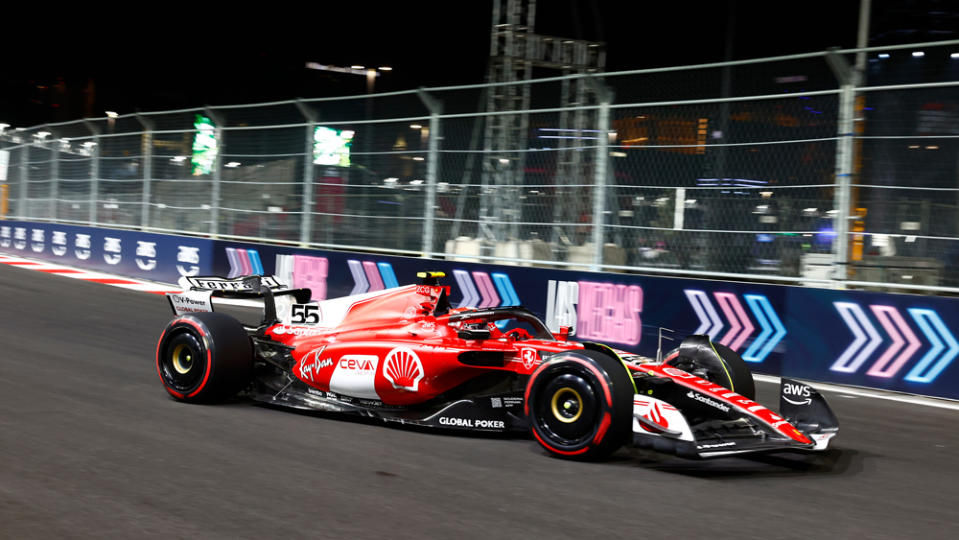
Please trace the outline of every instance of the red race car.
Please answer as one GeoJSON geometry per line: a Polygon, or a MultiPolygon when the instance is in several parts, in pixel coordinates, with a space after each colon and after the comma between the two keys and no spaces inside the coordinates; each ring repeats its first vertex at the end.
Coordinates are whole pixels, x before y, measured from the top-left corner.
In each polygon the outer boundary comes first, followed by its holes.
{"type": "Polygon", "coordinates": [[[441,272],[422,272],[423,283],[311,303],[308,289],[286,289],[273,277],[219,278],[184,278],[185,292],[167,295],[176,315],[159,337],[155,367],[166,390],[175,399],[188,402],[212,402],[240,395],[259,402],[307,410],[344,413],[433,428],[496,432],[528,430],[540,445],[556,457],[599,459],[628,443],[687,457],[704,458],[763,451],[826,449],[839,424],[822,396],[808,384],[782,378],[779,414],[756,402],[752,374],[737,353],[702,336],[688,336],[678,348],[658,359],[642,357],[601,344],[571,341],[569,327],[554,334],[527,308],[453,309],[446,288],[438,283],[441,272]],[[263,321],[248,327],[229,315],[213,311],[212,297],[263,299],[263,321]],[[277,317],[278,298],[293,296],[283,323],[277,317]]]}

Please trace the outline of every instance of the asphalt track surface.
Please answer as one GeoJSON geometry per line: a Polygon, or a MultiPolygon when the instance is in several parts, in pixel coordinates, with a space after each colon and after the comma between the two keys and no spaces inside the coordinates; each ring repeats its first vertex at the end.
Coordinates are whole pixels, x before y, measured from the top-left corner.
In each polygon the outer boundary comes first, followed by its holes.
{"type": "MultiPolygon", "coordinates": [[[[694,462],[646,451],[623,450],[604,463],[579,463],[550,458],[531,439],[448,435],[285,411],[241,402],[202,406],[179,404],[166,396],[153,366],[156,339],[171,315],[162,297],[0,265],[0,538],[588,538],[954,538],[959,495],[959,411],[824,392],[842,423],[832,451],[822,455],[782,455],[694,462]]],[[[778,403],[774,385],[758,383],[760,402],[778,403]]]]}

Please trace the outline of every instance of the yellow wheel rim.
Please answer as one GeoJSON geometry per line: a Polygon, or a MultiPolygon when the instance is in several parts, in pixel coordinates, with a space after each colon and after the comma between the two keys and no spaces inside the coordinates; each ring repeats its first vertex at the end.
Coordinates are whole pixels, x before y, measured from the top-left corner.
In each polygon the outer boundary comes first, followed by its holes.
{"type": "Polygon", "coordinates": [[[551,400],[551,409],[555,418],[561,422],[566,423],[572,423],[579,419],[582,414],[583,408],[583,402],[579,393],[575,390],[571,388],[566,387],[560,389],[555,392],[551,400]],[[575,414],[569,411],[575,407],[575,414]]]}
{"type": "Polygon", "coordinates": [[[193,365],[193,358],[188,348],[184,343],[175,348],[172,354],[172,361],[174,369],[181,374],[185,374],[189,372],[193,365]]]}

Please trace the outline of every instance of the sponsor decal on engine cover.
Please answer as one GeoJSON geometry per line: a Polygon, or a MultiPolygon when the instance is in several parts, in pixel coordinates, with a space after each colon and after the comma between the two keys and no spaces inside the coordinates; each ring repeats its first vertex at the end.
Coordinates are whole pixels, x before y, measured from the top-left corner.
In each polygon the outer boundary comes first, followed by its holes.
{"type": "Polygon", "coordinates": [[[321,359],[326,346],[323,346],[306,354],[301,361],[299,366],[298,373],[300,378],[311,382],[315,382],[317,377],[322,369],[333,366],[333,361],[331,358],[321,359]]]}
{"type": "Polygon", "coordinates": [[[414,392],[418,390],[419,381],[424,377],[424,370],[422,362],[414,351],[405,347],[401,347],[392,350],[387,356],[384,362],[384,376],[395,388],[414,392]]]}
{"type": "Polygon", "coordinates": [[[298,326],[282,324],[274,326],[270,329],[273,334],[278,336],[283,335],[288,335],[300,337],[317,336],[327,334],[331,332],[331,329],[311,326],[298,326]]]}
{"type": "Polygon", "coordinates": [[[376,393],[374,384],[379,360],[377,355],[348,354],[341,357],[334,362],[334,369],[330,381],[330,390],[339,394],[360,398],[378,400],[380,396],[376,393]]]}
{"type": "Polygon", "coordinates": [[[480,429],[505,429],[505,422],[501,420],[475,419],[451,417],[439,417],[438,423],[442,425],[460,427],[480,429]]]}

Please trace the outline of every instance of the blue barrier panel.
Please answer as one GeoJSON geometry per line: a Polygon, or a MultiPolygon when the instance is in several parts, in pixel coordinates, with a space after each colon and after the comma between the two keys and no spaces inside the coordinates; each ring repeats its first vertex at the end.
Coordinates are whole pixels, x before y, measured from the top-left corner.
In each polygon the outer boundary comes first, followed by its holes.
{"type": "MultiPolygon", "coordinates": [[[[63,264],[174,284],[181,275],[238,275],[248,273],[277,274],[295,286],[312,288],[316,300],[417,283],[416,273],[425,269],[446,271],[453,307],[493,307],[520,304],[527,306],[556,331],[561,326],[574,326],[577,339],[602,342],[650,357],[656,353],[659,327],[672,329],[677,337],[700,332],[740,353],[756,372],[959,399],[959,340],[953,330],[959,327],[959,298],[816,289],[799,287],[479,264],[370,254],[314,250],[52,224],[4,221],[0,223],[0,249],[63,264]]],[[[663,342],[664,351],[678,343],[663,342]]]]}
{"type": "Polygon", "coordinates": [[[0,248],[12,253],[56,263],[143,279],[169,283],[176,283],[180,276],[208,274],[213,270],[213,243],[207,239],[67,225],[13,221],[1,221],[0,226],[0,248]]]}
{"type": "MultiPolygon", "coordinates": [[[[274,273],[277,255],[315,260],[316,264],[299,267],[323,267],[323,276],[285,276],[297,286],[323,287],[323,299],[380,289],[392,279],[402,285],[418,282],[415,273],[425,269],[446,271],[453,307],[492,307],[521,303],[539,315],[553,331],[564,325],[576,327],[577,339],[602,342],[650,357],[656,353],[659,327],[672,329],[678,337],[700,332],[740,353],[756,372],[959,399],[959,374],[954,361],[959,354],[959,341],[950,329],[959,327],[959,299],[900,294],[826,290],[800,287],[505,266],[365,254],[223,243],[216,256],[216,272],[225,275],[231,271],[224,248],[257,250],[266,273],[274,273]]],[[[663,349],[668,350],[677,343],[664,342],[663,349]]]]}
{"type": "Polygon", "coordinates": [[[959,371],[954,360],[959,353],[959,343],[953,331],[959,327],[959,305],[954,298],[898,294],[789,288],[787,294],[789,308],[787,325],[792,333],[799,337],[789,342],[787,360],[782,370],[791,375],[844,384],[872,387],[959,399],[959,371]]]}

